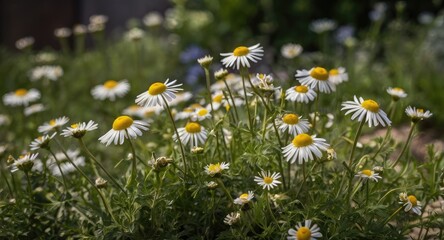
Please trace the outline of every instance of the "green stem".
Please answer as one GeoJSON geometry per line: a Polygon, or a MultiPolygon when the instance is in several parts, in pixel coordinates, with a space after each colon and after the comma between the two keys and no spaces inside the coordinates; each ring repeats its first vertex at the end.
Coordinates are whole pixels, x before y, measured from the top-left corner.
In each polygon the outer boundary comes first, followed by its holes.
{"type": "Polygon", "coordinates": [[[93,181],[74,163],[70,158],[59,141],[55,138],[54,138],[56,142],[59,146],[62,152],[63,152],[67,159],[75,168],[93,187],[98,193],[107,212],[110,216],[114,222],[116,222],[111,210],[102,192],[97,187],[93,181]]]}
{"type": "Polygon", "coordinates": [[[215,179],[216,181],[221,187],[229,199],[230,201],[230,205],[234,203],[234,201],[230,193],[226,187],[225,186],[223,182],[220,178],[217,178],[215,179]]]}
{"type": "Polygon", "coordinates": [[[182,157],[182,159],[184,166],[184,173],[186,176],[187,172],[187,166],[184,149],[183,145],[178,132],[174,119],[171,112],[170,108],[166,99],[162,96],[162,98],[164,102],[167,109],[168,114],[173,125],[173,127],[175,131],[177,139],[179,143],[182,157]]]}
{"type": "Polygon", "coordinates": [[[266,191],[266,196],[265,194],[266,199],[267,203],[266,201],[267,208],[272,218],[276,225],[280,230],[280,226],[279,223],[275,217],[271,208],[271,204],[268,191],[266,191]]]}
{"type": "Polygon", "coordinates": [[[27,188],[30,199],[31,201],[32,199],[32,191],[31,182],[29,176],[29,171],[25,171],[25,173],[27,181],[27,188]]]}
{"type": "MultiPolygon", "coordinates": [[[[247,113],[248,117],[249,129],[251,133],[253,138],[254,138],[254,132],[252,128],[252,124],[253,125],[250,111],[249,106],[250,108],[249,104],[246,87],[245,84],[245,76],[243,75],[247,74],[248,76],[248,71],[245,67],[241,68],[242,83],[244,94],[245,101],[246,103],[247,113]]],[[[233,105],[235,104],[233,101],[233,105]]]]}
{"type": "Polygon", "coordinates": [[[400,207],[391,215],[384,221],[383,226],[385,226],[398,212],[404,207],[402,206],[400,207]]]}
{"type": "Polygon", "coordinates": [[[49,148],[47,149],[53,157],[56,164],[61,174],[63,182],[64,187],[64,191],[66,194],[66,192],[68,188],[67,189],[66,179],[64,174],[60,166],[59,160],[57,158],[53,151],[49,148]]]}
{"type": "Polygon", "coordinates": [[[223,81],[226,87],[230,97],[233,104],[233,106],[236,117],[237,120],[235,121],[239,121],[239,117],[236,104],[235,105],[235,101],[232,93],[229,87],[229,86],[226,81],[224,77],[223,81]]]}
{"type": "Polygon", "coordinates": [[[209,70],[208,68],[204,68],[206,80],[206,84],[208,95],[208,101],[209,101],[212,113],[211,116],[213,120],[214,118],[214,110],[212,101],[212,97],[210,89],[211,80],[210,77],[209,70]]]}
{"type": "Polygon", "coordinates": [[[348,165],[351,170],[352,168],[352,166],[354,155],[359,138],[364,124],[365,122],[363,119],[360,123],[359,127],[356,134],[353,145],[350,156],[349,160],[349,164],[348,165]]]}
{"type": "Polygon", "coordinates": [[[394,163],[391,167],[394,168],[398,163],[405,152],[411,140],[414,130],[415,127],[417,123],[412,123],[411,126],[408,136],[408,137],[401,152],[394,163]]]}
{"type": "MultiPolygon", "coordinates": [[[[128,137],[128,141],[131,148],[132,154],[133,155],[131,161],[132,159],[132,166],[131,175],[129,180],[127,183],[126,187],[133,186],[131,185],[135,184],[137,176],[137,157],[135,151],[135,149],[130,137],[128,137]]],[[[127,135],[129,136],[127,130],[125,130],[127,135]]]]}
{"type": "MultiPolygon", "coordinates": [[[[78,138],[81,147],[81,149],[82,147],[89,157],[91,159],[102,169],[109,178],[121,191],[127,195],[126,191],[123,188],[112,176],[106,169],[94,156],[89,150],[84,143],[82,138],[78,138]]],[[[93,165],[95,164],[93,163],[92,163],[93,165]]]]}
{"type": "MultiPolygon", "coordinates": [[[[283,162],[282,164],[283,158],[282,151],[280,151],[280,155],[278,163],[279,164],[280,172],[282,177],[282,181],[283,183],[284,189],[287,189],[287,185],[289,188],[290,184],[289,179],[287,183],[286,184],[285,178],[283,166],[283,162]]],[[[281,149],[283,146],[283,144],[280,138],[280,137],[275,121],[273,120],[272,122],[274,130],[275,133],[279,143],[281,149]]]]}

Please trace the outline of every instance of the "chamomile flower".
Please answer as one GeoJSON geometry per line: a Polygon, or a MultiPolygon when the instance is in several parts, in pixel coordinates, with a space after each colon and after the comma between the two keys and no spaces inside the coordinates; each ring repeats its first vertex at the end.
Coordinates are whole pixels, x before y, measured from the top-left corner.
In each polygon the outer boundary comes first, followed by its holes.
{"type": "Polygon", "coordinates": [[[309,123],[307,119],[302,119],[302,117],[296,114],[290,113],[286,114],[283,115],[283,116],[276,119],[276,122],[279,127],[279,130],[284,133],[287,132],[293,136],[303,133],[308,132],[309,128],[309,123]]]}
{"type": "Polygon", "coordinates": [[[310,30],[318,34],[324,33],[325,32],[334,30],[336,28],[337,24],[334,20],[328,19],[318,19],[310,23],[310,30]]]}
{"type": "Polygon", "coordinates": [[[402,193],[399,195],[400,199],[400,204],[404,204],[402,205],[405,206],[404,211],[407,212],[411,210],[412,211],[418,215],[421,215],[421,202],[417,200],[417,198],[413,195],[408,195],[407,197],[407,193],[402,193]]]}
{"type": "Polygon", "coordinates": [[[348,81],[348,73],[347,73],[345,68],[343,67],[339,67],[337,68],[336,68],[329,70],[329,81],[337,85],[343,82],[348,81]]]}
{"type": "Polygon", "coordinates": [[[67,174],[76,171],[75,167],[71,162],[67,160],[67,156],[65,155],[68,155],[69,159],[77,166],[85,166],[85,159],[84,157],[79,155],[81,151],[77,150],[67,149],[66,153],[60,152],[55,153],[55,159],[54,156],[49,157],[47,164],[48,168],[53,176],[61,176],[63,172],[63,174],[67,174]],[[58,167],[56,161],[58,161],[59,166],[58,167]],[[60,170],[59,168],[60,165],[60,170]]]}
{"type": "Polygon", "coordinates": [[[33,140],[29,146],[31,151],[37,150],[42,148],[45,149],[49,147],[49,143],[52,138],[57,134],[55,133],[51,134],[53,135],[44,135],[37,138],[33,140]]]}
{"type": "Polygon", "coordinates": [[[244,205],[250,203],[251,201],[254,197],[254,192],[252,191],[248,191],[248,193],[244,193],[239,196],[239,197],[234,200],[234,204],[240,205],[244,205]]]}
{"type": "Polygon", "coordinates": [[[176,98],[173,99],[169,102],[169,106],[176,106],[181,103],[186,102],[193,98],[193,94],[190,92],[181,92],[176,94],[176,98]]]}
{"type": "Polygon", "coordinates": [[[308,103],[316,98],[317,94],[314,90],[304,85],[298,85],[300,86],[295,86],[288,89],[287,89],[285,94],[286,96],[286,100],[293,102],[306,103],[308,103]]]}
{"type": "Polygon", "coordinates": [[[218,91],[212,94],[212,102],[213,108],[214,110],[218,110],[222,104],[222,102],[224,99],[224,95],[222,91],[218,91]]]}
{"type": "Polygon", "coordinates": [[[255,176],[254,181],[258,183],[257,184],[263,187],[263,189],[267,188],[267,190],[269,190],[275,187],[279,184],[281,184],[281,182],[277,179],[281,178],[281,177],[280,173],[273,172],[271,175],[269,171],[267,172],[263,171],[259,173],[259,176],[255,176]]]}
{"type": "Polygon", "coordinates": [[[232,67],[238,70],[241,68],[239,67],[245,67],[250,68],[250,64],[249,60],[255,63],[260,60],[263,55],[263,47],[260,46],[260,44],[256,44],[256,45],[249,47],[244,46],[240,46],[234,49],[232,53],[221,53],[220,55],[225,58],[222,59],[222,64],[227,68],[232,67]]]}
{"type": "Polygon", "coordinates": [[[407,95],[405,91],[401,88],[396,87],[394,88],[389,87],[387,90],[387,93],[391,96],[394,101],[398,101],[399,99],[407,97],[407,95]]]}
{"type": "Polygon", "coordinates": [[[380,109],[379,104],[375,101],[370,99],[364,100],[361,96],[359,99],[354,95],[354,101],[347,101],[342,104],[342,110],[347,110],[346,115],[353,113],[351,117],[353,121],[356,117],[359,122],[363,121],[368,122],[369,127],[376,126],[380,124],[385,127],[386,126],[390,126],[391,122],[384,111],[380,109]]]}
{"type": "Polygon", "coordinates": [[[35,89],[31,89],[29,90],[22,88],[20,88],[13,92],[6,93],[3,97],[3,102],[5,105],[14,106],[28,106],[29,103],[37,100],[40,99],[40,95],[41,96],[39,91],[35,89]]]}
{"type": "Polygon", "coordinates": [[[210,164],[204,167],[206,174],[207,174],[212,177],[219,176],[220,176],[223,171],[224,170],[229,169],[229,163],[221,162],[223,163],[210,164]]]}
{"type": "Polygon", "coordinates": [[[286,238],[289,240],[315,240],[322,237],[323,236],[320,231],[320,228],[315,224],[312,225],[312,220],[305,220],[304,226],[300,221],[295,227],[296,229],[291,228],[288,231],[289,236],[286,238]]]}
{"type": "MultiPolygon", "coordinates": [[[[205,128],[198,123],[196,122],[189,122],[184,126],[186,127],[180,128],[178,129],[179,137],[182,143],[185,145],[189,144],[191,148],[192,147],[198,146],[200,144],[204,144],[207,138],[207,132],[205,128]]],[[[174,140],[177,141],[177,137],[178,136],[174,135],[174,140]]]]}
{"type": "Polygon", "coordinates": [[[424,119],[430,118],[433,114],[428,110],[424,112],[424,109],[408,106],[405,111],[408,117],[409,116],[412,120],[412,122],[417,122],[424,119]]]}
{"type": "Polygon", "coordinates": [[[107,146],[113,143],[116,145],[122,145],[125,139],[132,138],[134,139],[142,135],[142,130],[147,131],[149,124],[145,122],[137,120],[133,120],[131,117],[123,115],[116,118],[113,122],[112,129],[98,139],[99,141],[107,146]]]}
{"type": "Polygon", "coordinates": [[[144,92],[138,95],[135,101],[138,105],[143,107],[158,106],[164,106],[165,104],[163,97],[166,101],[171,102],[177,96],[174,94],[183,89],[179,88],[183,84],[175,84],[177,80],[174,80],[170,82],[168,78],[164,83],[158,82],[153,83],[146,92],[144,92]]]}
{"type": "Polygon", "coordinates": [[[383,177],[379,176],[379,173],[375,173],[373,170],[365,169],[363,170],[358,172],[355,176],[360,178],[365,182],[369,179],[374,181],[377,182],[378,182],[379,179],[383,179],[381,178],[383,177]]]}
{"type": "Polygon", "coordinates": [[[224,218],[224,223],[231,226],[235,224],[239,221],[241,216],[240,212],[233,212],[229,214],[224,218]]]}
{"type": "Polygon", "coordinates": [[[53,130],[58,130],[60,127],[69,122],[69,118],[67,117],[63,116],[58,118],[52,119],[48,122],[46,122],[42,125],[38,127],[38,132],[42,133],[46,133],[45,134],[53,130]]]}
{"type": "Polygon", "coordinates": [[[61,77],[62,77],[64,73],[62,67],[58,66],[46,65],[42,66],[39,66],[32,69],[30,73],[30,80],[33,81],[37,81],[43,79],[48,79],[52,81],[56,81],[61,77]]]}
{"type": "Polygon", "coordinates": [[[311,136],[307,134],[303,133],[294,137],[294,138],[290,144],[283,148],[283,154],[286,160],[287,161],[293,163],[297,161],[298,164],[302,164],[304,161],[307,162],[314,159],[315,157],[319,158],[322,157],[322,151],[326,151],[330,144],[327,144],[325,139],[321,138],[316,138],[316,134],[311,136]]]}
{"type": "Polygon", "coordinates": [[[211,110],[207,108],[201,107],[200,108],[196,108],[194,112],[191,116],[191,120],[194,121],[202,121],[206,119],[210,119],[211,117],[211,113],[210,115],[211,110]]]}
{"type": "Polygon", "coordinates": [[[281,54],[284,58],[291,59],[292,59],[298,56],[302,53],[303,49],[302,45],[289,43],[282,46],[281,50],[281,54]]]}
{"type": "Polygon", "coordinates": [[[31,171],[33,169],[34,163],[37,159],[38,153],[33,154],[29,153],[26,154],[21,156],[17,159],[15,159],[11,166],[11,172],[15,172],[19,170],[21,170],[25,172],[31,171]]]}
{"type": "Polygon", "coordinates": [[[125,34],[124,38],[129,41],[131,41],[135,42],[139,41],[144,37],[145,33],[142,29],[135,27],[134,27],[126,33],[125,34]]]}
{"type": "Polygon", "coordinates": [[[34,104],[30,106],[29,106],[24,109],[24,114],[25,116],[29,116],[35,113],[41,112],[47,109],[46,108],[43,104],[34,104]]]}
{"type": "Polygon", "coordinates": [[[84,122],[73,124],[62,131],[61,135],[65,137],[69,137],[80,138],[84,136],[88,131],[92,131],[98,128],[98,124],[91,120],[88,123],[84,122]]]}
{"type": "Polygon", "coordinates": [[[103,84],[95,86],[91,91],[91,93],[94,99],[103,100],[108,99],[112,101],[113,101],[118,97],[120,98],[127,94],[130,88],[130,86],[128,82],[129,81],[125,79],[120,81],[110,80],[107,81],[103,84]]]}
{"type": "Polygon", "coordinates": [[[321,67],[314,67],[308,71],[304,69],[302,70],[297,70],[297,72],[295,76],[296,78],[301,84],[313,89],[317,89],[321,92],[326,93],[330,93],[336,91],[336,87],[335,84],[330,81],[329,80],[329,75],[326,69],[321,67]]]}
{"type": "Polygon", "coordinates": [[[34,37],[25,37],[18,39],[15,43],[16,48],[20,50],[22,50],[30,47],[34,44],[35,40],[34,37]]]}

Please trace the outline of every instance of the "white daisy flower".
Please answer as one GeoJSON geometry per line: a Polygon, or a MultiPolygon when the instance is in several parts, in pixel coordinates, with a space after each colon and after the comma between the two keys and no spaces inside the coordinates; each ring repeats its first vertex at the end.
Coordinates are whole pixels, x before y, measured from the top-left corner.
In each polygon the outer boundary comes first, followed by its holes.
{"type": "Polygon", "coordinates": [[[254,197],[254,192],[252,191],[248,191],[248,193],[244,193],[239,196],[239,197],[234,200],[234,204],[241,205],[247,204],[251,202],[251,201],[254,197]]]}
{"type": "Polygon", "coordinates": [[[57,134],[55,133],[51,134],[53,135],[44,135],[37,138],[33,140],[29,146],[31,151],[37,150],[42,148],[44,149],[49,147],[49,143],[52,138],[57,134]]]}
{"type": "MultiPolygon", "coordinates": [[[[56,159],[52,156],[49,157],[47,164],[47,166],[53,176],[60,176],[63,174],[61,173],[66,174],[71,173],[76,171],[76,169],[72,163],[68,161],[66,155],[62,152],[56,152],[55,155],[56,159]],[[58,161],[59,166],[58,167],[56,161],[58,161]],[[60,165],[60,170],[59,168],[60,165]]],[[[66,153],[71,161],[78,167],[85,166],[85,159],[83,156],[79,156],[80,152],[81,151],[77,150],[67,149],[66,153]]]]}
{"type": "Polygon", "coordinates": [[[42,66],[39,66],[32,69],[30,75],[30,79],[31,81],[35,81],[43,79],[48,79],[53,81],[57,81],[60,77],[62,77],[64,73],[62,68],[59,66],[46,65],[42,66]]]}
{"type": "Polygon", "coordinates": [[[173,99],[169,102],[169,106],[176,106],[181,103],[186,102],[193,98],[193,94],[190,92],[181,92],[176,94],[176,98],[173,99]]]}
{"type": "Polygon", "coordinates": [[[365,169],[363,170],[358,172],[355,176],[360,178],[365,182],[369,179],[374,181],[377,182],[378,182],[379,179],[383,179],[381,178],[383,177],[379,176],[379,173],[375,173],[373,170],[365,169]]]}
{"type": "Polygon", "coordinates": [[[71,29],[64,27],[60,28],[58,28],[54,30],[54,35],[58,38],[67,38],[71,36],[72,34],[72,33],[71,29]]]}
{"type": "Polygon", "coordinates": [[[229,169],[229,163],[221,162],[223,163],[210,164],[204,167],[206,174],[207,174],[212,177],[219,176],[220,176],[223,171],[224,170],[229,169]]]}
{"type": "Polygon", "coordinates": [[[387,90],[387,93],[391,96],[394,101],[398,101],[399,99],[407,97],[407,95],[405,91],[401,88],[396,87],[394,88],[389,87],[387,90]]]}
{"type": "Polygon", "coordinates": [[[34,104],[30,106],[29,106],[24,109],[24,114],[25,116],[29,116],[35,113],[41,112],[47,109],[46,108],[43,104],[34,104]]]}
{"type": "Polygon", "coordinates": [[[240,46],[234,49],[235,50],[231,53],[223,53],[219,54],[223,57],[226,57],[221,60],[221,61],[223,65],[227,68],[232,67],[238,70],[239,70],[241,66],[244,67],[250,68],[250,64],[249,60],[255,63],[260,60],[263,55],[263,47],[260,46],[260,44],[256,44],[256,45],[249,47],[244,46],[240,46]]]}
{"type": "Polygon", "coordinates": [[[333,83],[329,81],[329,75],[326,69],[321,67],[314,67],[308,71],[304,69],[302,70],[297,70],[297,72],[295,76],[296,78],[301,84],[313,89],[319,89],[320,92],[326,93],[330,93],[336,91],[336,85],[333,83]]]}
{"type": "Polygon", "coordinates": [[[224,223],[231,226],[235,224],[239,221],[241,216],[240,212],[233,212],[229,214],[224,218],[224,223]]]}
{"type": "Polygon", "coordinates": [[[386,126],[390,126],[391,122],[384,111],[380,109],[379,104],[375,101],[370,99],[364,100],[361,96],[359,99],[354,95],[354,101],[347,101],[342,104],[343,108],[340,110],[349,110],[344,114],[354,113],[351,117],[352,121],[357,117],[359,122],[365,121],[369,123],[369,127],[376,126],[380,124],[385,127],[386,126]]]}
{"type": "Polygon", "coordinates": [[[255,78],[252,79],[252,84],[256,87],[263,91],[269,92],[273,92],[276,90],[280,89],[280,87],[274,87],[273,83],[274,81],[272,75],[268,74],[261,74],[257,73],[255,78]]]}
{"type": "Polygon", "coordinates": [[[275,187],[279,184],[281,184],[281,182],[277,179],[281,178],[281,177],[280,173],[273,172],[270,176],[270,174],[269,170],[268,172],[262,171],[259,175],[254,177],[254,181],[258,183],[257,184],[263,187],[263,189],[267,188],[267,190],[269,190],[275,187]]]}
{"type": "Polygon", "coordinates": [[[343,67],[340,67],[332,69],[329,72],[329,81],[337,85],[343,82],[348,81],[349,78],[345,68],[343,67]]]}
{"type": "Polygon", "coordinates": [[[7,125],[10,123],[10,119],[7,115],[1,114],[0,115],[0,126],[7,125]]]}
{"type": "Polygon", "coordinates": [[[194,121],[202,121],[206,119],[210,119],[211,117],[211,113],[210,115],[211,109],[211,105],[209,109],[207,108],[202,107],[195,109],[191,116],[191,120],[194,121]]]}
{"type": "Polygon", "coordinates": [[[303,49],[302,45],[289,43],[282,46],[281,50],[281,54],[284,58],[291,59],[292,59],[298,56],[302,53],[303,49]]]}
{"type": "Polygon", "coordinates": [[[19,170],[21,170],[27,172],[32,170],[34,165],[34,161],[37,161],[38,152],[34,154],[28,153],[25,155],[21,156],[12,163],[11,168],[11,172],[15,172],[19,170]]]}
{"type": "Polygon", "coordinates": [[[25,38],[18,39],[15,43],[16,48],[20,50],[22,50],[26,48],[30,47],[34,44],[35,40],[33,37],[23,37],[25,38]]]}
{"type": "Polygon", "coordinates": [[[83,35],[87,33],[87,26],[86,26],[82,24],[76,24],[75,26],[74,24],[73,31],[74,35],[83,35]]]}
{"type": "Polygon", "coordinates": [[[126,33],[125,34],[124,38],[129,41],[131,41],[135,42],[140,40],[144,37],[145,33],[142,29],[135,27],[134,27],[126,33]]]}
{"type": "MultiPolygon", "coordinates": [[[[181,142],[185,145],[189,144],[191,148],[192,147],[198,146],[200,144],[204,144],[207,138],[207,132],[205,128],[198,123],[196,122],[188,122],[185,127],[177,129],[181,142]]],[[[177,141],[177,137],[175,134],[173,137],[175,141],[177,141]]]]}
{"type": "Polygon", "coordinates": [[[98,124],[91,120],[88,123],[84,122],[73,124],[62,131],[61,135],[65,137],[69,137],[80,138],[84,136],[88,131],[92,131],[98,128],[98,124]]]}
{"type": "Polygon", "coordinates": [[[195,108],[187,107],[182,110],[183,111],[178,112],[174,115],[174,119],[177,120],[190,119],[192,115],[193,115],[195,110],[193,109],[195,108]]]}
{"type": "Polygon", "coordinates": [[[409,116],[412,120],[413,122],[417,122],[421,120],[430,118],[433,114],[428,110],[424,112],[424,109],[408,106],[405,111],[408,117],[409,116]]]}
{"type": "Polygon", "coordinates": [[[417,200],[417,198],[413,195],[408,195],[407,197],[407,193],[402,193],[401,195],[400,193],[400,198],[401,202],[398,203],[403,204],[404,207],[405,205],[404,211],[406,212],[410,211],[410,210],[414,212],[415,214],[420,215],[422,214],[421,207],[422,209],[421,202],[417,200]]]}
{"type": "Polygon", "coordinates": [[[310,24],[310,30],[318,34],[325,33],[323,32],[331,31],[335,29],[337,25],[336,22],[330,19],[317,19],[310,24]]]}
{"type": "Polygon", "coordinates": [[[201,66],[203,68],[208,68],[211,64],[213,60],[213,57],[208,55],[205,56],[205,57],[197,59],[197,61],[201,66]]]}
{"type": "MultiPolygon", "coordinates": [[[[220,68],[222,69],[217,70],[214,74],[215,79],[219,81],[220,79],[221,80],[225,79],[225,77],[229,75],[229,73],[226,69],[220,68]]],[[[223,83],[223,81],[220,81],[221,82],[223,83]]]]}
{"type": "Polygon", "coordinates": [[[308,132],[308,131],[310,127],[309,123],[307,119],[302,119],[302,117],[296,114],[288,113],[290,114],[285,114],[281,117],[278,117],[276,120],[277,125],[279,126],[279,130],[283,133],[288,132],[291,136],[295,136],[295,135],[308,132]]]}
{"type": "Polygon", "coordinates": [[[56,130],[65,124],[69,122],[69,118],[64,116],[58,118],[52,119],[48,122],[46,122],[42,125],[38,127],[38,132],[42,133],[46,133],[45,134],[53,130],[56,130]]]}
{"type": "Polygon", "coordinates": [[[156,12],[149,12],[148,14],[144,16],[143,21],[144,25],[148,27],[156,27],[161,25],[163,21],[163,17],[160,13],[156,12]]]}
{"type": "Polygon", "coordinates": [[[322,237],[323,236],[320,231],[320,228],[315,224],[312,225],[312,220],[305,220],[305,224],[303,226],[301,222],[300,222],[295,226],[296,230],[292,228],[288,230],[289,237],[288,235],[287,239],[290,240],[315,240],[322,237]]]}
{"type": "Polygon", "coordinates": [[[304,85],[298,85],[300,86],[295,86],[288,89],[287,89],[285,94],[286,96],[286,100],[293,102],[308,103],[316,98],[317,94],[316,93],[313,89],[311,89],[304,85]]]}
{"type": "Polygon", "coordinates": [[[40,93],[38,90],[34,89],[27,90],[27,89],[22,88],[20,89],[15,90],[17,91],[6,93],[3,97],[3,103],[8,106],[28,106],[29,103],[37,100],[40,99],[40,93]]]}
{"type": "Polygon", "coordinates": [[[141,117],[141,110],[144,109],[140,106],[135,104],[132,105],[127,107],[121,112],[125,115],[136,117],[141,117]]]}
{"type": "Polygon", "coordinates": [[[307,162],[310,160],[314,160],[315,157],[320,158],[322,157],[322,151],[326,151],[330,144],[327,144],[325,139],[321,138],[316,138],[316,134],[311,136],[307,134],[303,133],[294,137],[294,138],[290,144],[283,148],[283,154],[287,161],[293,163],[297,161],[298,164],[302,164],[304,161],[307,162]]]}
{"type": "Polygon", "coordinates": [[[94,99],[103,100],[108,99],[112,101],[113,101],[118,97],[120,98],[127,94],[130,88],[130,86],[128,82],[129,81],[125,79],[120,81],[110,80],[106,81],[103,85],[98,85],[94,87],[91,91],[91,93],[94,99]]]}
{"type": "Polygon", "coordinates": [[[213,108],[214,110],[218,110],[222,104],[223,98],[224,100],[224,95],[222,91],[218,91],[212,94],[212,102],[213,108]]]}
{"type": "Polygon", "coordinates": [[[116,118],[113,123],[112,129],[98,139],[99,141],[107,146],[113,143],[116,145],[122,145],[125,139],[132,138],[134,139],[142,135],[142,130],[147,131],[149,124],[145,122],[137,120],[133,120],[131,117],[123,115],[116,118]]]}
{"type": "Polygon", "coordinates": [[[143,107],[158,106],[164,106],[165,102],[162,98],[165,98],[166,101],[170,102],[176,97],[175,93],[184,89],[179,88],[183,84],[175,84],[177,80],[174,80],[170,83],[168,78],[164,83],[158,82],[153,83],[146,92],[142,93],[138,95],[135,101],[138,105],[143,107]]]}

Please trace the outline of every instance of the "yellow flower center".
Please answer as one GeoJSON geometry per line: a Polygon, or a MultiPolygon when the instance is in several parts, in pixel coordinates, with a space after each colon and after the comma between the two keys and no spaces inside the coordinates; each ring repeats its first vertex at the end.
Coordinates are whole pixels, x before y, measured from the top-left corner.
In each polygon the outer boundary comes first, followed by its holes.
{"type": "Polygon", "coordinates": [[[118,83],[118,82],[113,80],[109,80],[107,81],[102,85],[106,88],[109,89],[113,89],[118,83]]]}
{"type": "Polygon", "coordinates": [[[308,88],[307,86],[299,85],[301,86],[296,86],[295,89],[296,92],[300,93],[304,93],[308,92],[308,88]]]}
{"type": "Polygon", "coordinates": [[[285,114],[283,118],[282,117],[283,122],[290,125],[294,125],[298,123],[299,121],[299,116],[295,114],[285,114]]]}
{"type": "Polygon", "coordinates": [[[247,200],[249,195],[248,193],[243,193],[242,196],[241,194],[239,198],[243,200],[247,200]]]}
{"type": "Polygon", "coordinates": [[[420,113],[424,113],[424,109],[417,109],[417,112],[420,113]]]}
{"type": "Polygon", "coordinates": [[[43,140],[43,136],[39,136],[37,139],[37,140],[42,141],[43,140]]]}
{"type": "Polygon", "coordinates": [[[77,124],[73,124],[72,123],[71,128],[75,128],[74,129],[79,127],[79,124],[75,123],[77,124]]]}
{"type": "Polygon", "coordinates": [[[208,171],[213,173],[217,173],[221,171],[222,170],[220,166],[220,163],[216,163],[218,164],[210,164],[208,168],[208,171]]]}
{"type": "Polygon", "coordinates": [[[49,125],[54,126],[56,125],[56,121],[53,119],[52,118],[49,122],[49,125]]]}
{"type": "Polygon", "coordinates": [[[405,91],[401,88],[396,87],[392,89],[395,91],[403,92],[405,91]]]}
{"type": "Polygon", "coordinates": [[[189,133],[197,133],[201,132],[201,127],[199,123],[193,122],[188,122],[185,127],[185,130],[189,133]]]}
{"type": "Polygon", "coordinates": [[[414,195],[410,195],[407,197],[409,201],[412,205],[413,206],[417,206],[418,202],[416,197],[414,195]]]}
{"type": "Polygon", "coordinates": [[[223,98],[223,94],[218,94],[220,95],[216,95],[213,99],[214,102],[221,103],[221,102],[223,98]]]}
{"type": "Polygon", "coordinates": [[[130,106],[129,109],[134,111],[139,109],[141,107],[139,106],[134,104],[130,106]]]}
{"type": "Polygon", "coordinates": [[[296,136],[295,136],[292,142],[295,147],[304,147],[312,144],[313,142],[313,140],[311,136],[307,134],[303,133],[304,134],[300,134],[296,136]]]}
{"type": "Polygon", "coordinates": [[[202,109],[201,109],[196,113],[200,116],[204,116],[208,114],[208,110],[204,108],[202,109]]]}
{"type": "Polygon", "coordinates": [[[266,76],[263,74],[259,74],[258,77],[260,79],[262,79],[266,76]]]}
{"type": "Polygon", "coordinates": [[[131,117],[127,116],[119,116],[119,117],[115,119],[112,126],[113,130],[119,131],[122,130],[129,128],[133,123],[133,119],[131,117]]]}
{"type": "Polygon", "coordinates": [[[321,67],[316,67],[310,71],[310,76],[318,80],[324,81],[328,79],[328,73],[326,69],[321,67]]]}
{"type": "Polygon", "coordinates": [[[28,91],[25,89],[22,88],[17,90],[16,89],[15,94],[17,96],[22,96],[26,95],[28,91]]]}
{"type": "Polygon", "coordinates": [[[265,176],[263,180],[265,184],[271,184],[273,182],[273,178],[267,176],[266,178],[265,176]]]}
{"type": "Polygon", "coordinates": [[[240,56],[244,56],[248,54],[249,53],[249,49],[247,47],[243,46],[241,46],[237,47],[233,52],[233,55],[238,57],[240,56]]]}
{"type": "Polygon", "coordinates": [[[372,171],[367,169],[363,170],[362,169],[361,173],[370,177],[372,175],[372,171]]]}
{"type": "Polygon", "coordinates": [[[339,75],[339,73],[338,69],[332,69],[329,71],[329,75],[333,75],[334,76],[339,75]]]}
{"type": "Polygon", "coordinates": [[[304,226],[305,227],[300,227],[297,232],[296,235],[298,240],[309,240],[311,237],[311,232],[309,228],[304,226]]]}
{"type": "Polygon", "coordinates": [[[157,83],[154,83],[149,87],[148,92],[150,95],[158,95],[162,93],[167,89],[166,85],[160,82],[155,82],[157,83]]]}
{"type": "Polygon", "coordinates": [[[191,103],[190,108],[198,109],[203,107],[199,104],[195,103],[193,104],[192,105],[191,103]]]}
{"type": "Polygon", "coordinates": [[[373,100],[370,99],[366,100],[360,105],[367,110],[371,111],[372,112],[377,113],[379,110],[379,104],[373,100]]]}

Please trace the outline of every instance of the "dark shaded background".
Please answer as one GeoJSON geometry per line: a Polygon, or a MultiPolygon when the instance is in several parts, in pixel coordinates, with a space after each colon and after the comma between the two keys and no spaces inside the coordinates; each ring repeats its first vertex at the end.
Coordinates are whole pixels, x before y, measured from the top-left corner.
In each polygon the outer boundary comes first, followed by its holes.
{"type": "Polygon", "coordinates": [[[72,28],[77,23],[88,24],[90,16],[96,14],[102,14],[110,16],[107,25],[109,31],[125,27],[125,23],[132,18],[141,18],[150,11],[165,11],[172,4],[167,0],[131,0],[129,1],[119,0],[19,0],[0,0],[0,45],[4,45],[9,48],[15,48],[15,41],[20,38],[28,36],[32,36],[36,39],[35,48],[41,48],[49,45],[54,47],[58,47],[57,40],[53,33],[55,28],[66,27],[72,28]]]}

